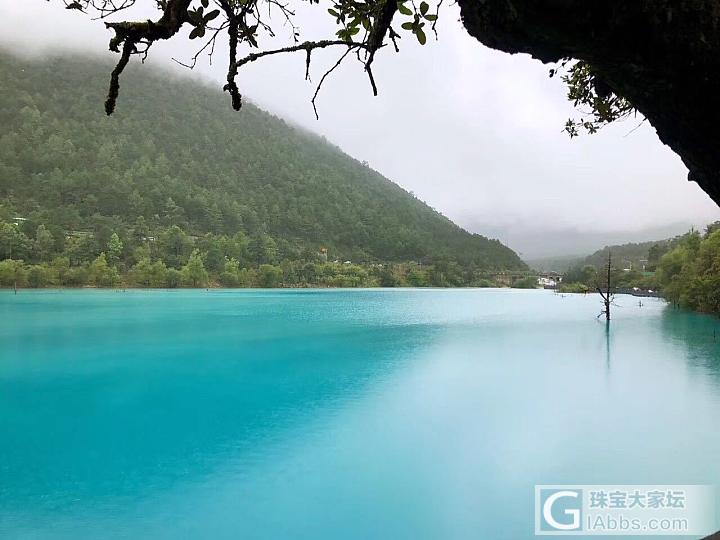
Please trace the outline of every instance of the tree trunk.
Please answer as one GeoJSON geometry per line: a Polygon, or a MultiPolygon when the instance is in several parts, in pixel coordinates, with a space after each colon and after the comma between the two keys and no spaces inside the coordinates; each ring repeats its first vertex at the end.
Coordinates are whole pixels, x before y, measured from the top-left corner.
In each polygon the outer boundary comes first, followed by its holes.
{"type": "Polygon", "coordinates": [[[489,47],[511,53],[527,53],[546,63],[569,57],[586,61],[615,93],[628,99],[654,126],[660,139],[679,155],[689,170],[689,179],[696,182],[720,205],[720,109],[717,105],[720,97],[720,0],[459,0],[463,22],[469,33],[489,47]]]}

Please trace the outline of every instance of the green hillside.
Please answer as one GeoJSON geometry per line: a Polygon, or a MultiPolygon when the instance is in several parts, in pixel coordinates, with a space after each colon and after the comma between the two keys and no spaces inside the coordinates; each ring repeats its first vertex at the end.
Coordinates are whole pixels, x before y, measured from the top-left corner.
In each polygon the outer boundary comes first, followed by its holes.
{"type": "Polygon", "coordinates": [[[659,286],[652,276],[663,256],[679,241],[680,237],[672,239],[606,246],[583,258],[578,259],[567,265],[564,272],[565,290],[576,289],[573,285],[581,284],[593,291],[599,283],[604,283],[609,255],[612,259],[613,282],[619,287],[636,287],[655,289],[659,286]]]}
{"type": "Polygon", "coordinates": [[[406,262],[452,264],[467,275],[484,270],[526,268],[516,254],[498,241],[468,233],[378,173],[325,141],[248,104],[239,114],[229,113],[223,94],[196,81],[131,69],[123,78],[123,101],[113,117],[104,116],[102,105],[107,83],[108,65],[99,60],[55,58],[38,62],[0,53],[0,220],[8,224],[20,216],[19,227],[28,241],[0,240],[0,258],[22,258],[26,261],[43,262],[65,253],[73,264],[89,264],[106,248],[114,232],[123,245],[116,258],[121,273],[146,256],[176,268],[186,264],[194,248],[198,248],[206,267],[220,272],[224,262],[235,258],[241,267],[314,260],[325,247],[329,258],[361,263],[406,262]],[[37,227],[41,225],[52,234],[52,246],[38,253],[37,227]]]}
{"type": "Polygon", "coordinates": [[[662,255],[669,250],[672,239],[664,240],[622,244],[622,245],[607,246],[586,257],[581,263],[585,265],[591,265],[597,268],[601,268],[607,265],[608,255],[611,254],[617,266],[623,268],[641,269],[644,267],[650,269],[654,269],[662,255]]]}

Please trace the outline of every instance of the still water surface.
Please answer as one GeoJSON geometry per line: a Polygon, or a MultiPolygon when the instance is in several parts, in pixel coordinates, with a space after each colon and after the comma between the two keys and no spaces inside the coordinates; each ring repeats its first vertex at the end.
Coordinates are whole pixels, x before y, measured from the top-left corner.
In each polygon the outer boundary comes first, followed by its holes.
{"type": "Polygon", "coordinates": [[[718,319],[672,310],[659,300],[620,297],[609,332],[595,317],[600,310],[598,296],[558,295],[544,291],[495,290],[213,291],[43,291],[0,294],[0,539],[36,539],[520,539],[533,538],[533,485],[538,484],[720,484],[720,334],[718,319]]]}

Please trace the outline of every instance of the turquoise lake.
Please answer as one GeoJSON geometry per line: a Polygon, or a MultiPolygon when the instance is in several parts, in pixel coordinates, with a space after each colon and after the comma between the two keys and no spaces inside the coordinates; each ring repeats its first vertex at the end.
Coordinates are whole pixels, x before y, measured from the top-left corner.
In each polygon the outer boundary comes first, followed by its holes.
{"type": "Polygon", "coordinates": [[[595,318],[602,308],[596,295],[560,295],[547,291],[497,290],[399,290],[19,291],[0,291],[0,539],[533,539],[533,491],[536,484],[720,484],[720,319],[670,309],[661,300],[618,297],[610,330],[595,318]]]}

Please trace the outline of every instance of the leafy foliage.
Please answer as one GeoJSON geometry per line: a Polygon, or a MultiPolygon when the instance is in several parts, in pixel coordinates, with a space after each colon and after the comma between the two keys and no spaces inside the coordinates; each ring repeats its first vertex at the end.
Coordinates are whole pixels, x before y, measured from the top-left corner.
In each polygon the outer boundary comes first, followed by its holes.
{"type": "Polygon", "coordinates": [[[683,307],[703,312],[720,314],[720,230],[713,228],[709,228],[704,237],[695,231],[688,234],[670,251],[661,258],[658,268],[658,279],[668,300],[683,307]]]}
{"type": "MultiPolygon", "coordinates": [[[[582,61],[572,61],[572,59],[565,59],[561,64],[561,70],[570,64],[562,78],[568,89],[568,100],[584,114],[580,119],[568,119],[565,125],[565,130],[571,138],[579,135],[582,130],[592,135],[605,125],[630,116],[635,110],[631,103],[623,97],[616,94],[588,62],[582,61]]],[[[557,73],[559,69],[553,69],[549,72],[551,77],[557,73]]]]}
{"type": "Polygon", "coordinates": [[[539,287],[537,277],[533,276],[528,276],[513,283],[513,288],[526,289],[535,289],[539,287]]]}

